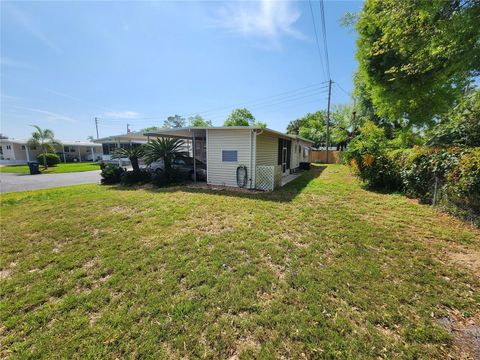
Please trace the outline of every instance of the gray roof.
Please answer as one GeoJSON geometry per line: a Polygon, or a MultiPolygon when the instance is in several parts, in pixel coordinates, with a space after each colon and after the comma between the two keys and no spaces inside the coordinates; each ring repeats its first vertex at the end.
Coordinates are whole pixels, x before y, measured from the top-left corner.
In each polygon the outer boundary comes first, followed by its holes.
{"type": "Polygon", "coordinates": [[[257,126],[219,126],[217,127],[191,127],[173,128],[169,128],[161,129],[157,131],[145,133],[142,135],[151,137],[158,136],[190,137],[192,132],[198,131],[211,130],[243,130],[247,129],[265,131],[276,135],[304,141],[313,144],[314,142],[308,139],[302,137],[298,135],[287,134],[274,130],[257,126]]]}

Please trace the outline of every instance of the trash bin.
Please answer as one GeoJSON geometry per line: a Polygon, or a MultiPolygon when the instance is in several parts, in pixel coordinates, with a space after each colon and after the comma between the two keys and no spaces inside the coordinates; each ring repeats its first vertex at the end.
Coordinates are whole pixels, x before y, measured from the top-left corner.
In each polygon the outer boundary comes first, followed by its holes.
{"type": "Polygon", "coordinates": [[[300,162],[299,166],[301,170],[310,170],[310,162],[300,162]]]}
{"type": "Polygon", "coordinates": [[[39,163],[37,162],[28,162],[29,169],[30,171],[30,175],[40,174],[39,165],[39,163]]]}

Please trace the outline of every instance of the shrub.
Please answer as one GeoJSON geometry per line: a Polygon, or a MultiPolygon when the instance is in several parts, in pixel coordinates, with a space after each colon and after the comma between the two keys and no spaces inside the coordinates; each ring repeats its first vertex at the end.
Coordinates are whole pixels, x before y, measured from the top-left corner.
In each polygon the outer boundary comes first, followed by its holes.
{"type": "Polygon", "coordinates": [[[442,186],[446,181],[446,174],[457,164],[460,153],[458,148],[443,149],[424,147],[414,147],[414,148],[403,151],[403,156],[399,165],[401,169],[400,174],[402,181],[402,186],[406,194],[420,199],[421,201],[429,203],[433,201],[435,184],[437,182],[437,187],[442,186]]]}
{"type": "Polygon", "coordinates": [[[116,164],[107,164],[102,170],[101,174],[102,178],[101,182],[103,183],[101,184],[113,184],[120,183],[122,174],[126,171],[125,169],[116,164]]]}
{"type": "Polygon", "coordinates": [[[393,161],[388,156],[387,139],[383,130],[370,121],[367,121],[361,129],[360,135],[355,138],[349,145],[343,156],[345,162],[350,164],[355,174],[361,178],[366,183],[368,187],[379,189],[396,190],[401,187],[401,182],[399,177],[398,170],[393,161]]]}
{"type": "Polygon", "coordinates": [[[49,153],[45,154],[40,154],[37,156],[37,160],[42,166],[44,163],[44,157],[46,160],[47,166],[54,166],[60,163],[60,159],[58,155],[53,153],[49,153]]]}
{"type": "Polygon", "coordinates": [[[172,169],[158,173],[154,173],[151,178],[153,184],[157,186],[162,187],[170,186],[183,183],[188,180],[188,175],[172,169]]]}
{"type": "Polygon", "coordinates": [[[138,183],[146,183],[151,181],[151,174],[149,170],[144,169],[140,169],[138,170],[128,171],[124,172],[121,176],[120,183],[123,185],[132,185],[138,183]]]}
{"type": "Polygon", "coordinates": [[[449,208],[453,207],[454,212],[480,225],[480,146],[462,151],[455,166],[450,168],[446,175],[446,184],[442,191],[442,205],[449,208]]]}

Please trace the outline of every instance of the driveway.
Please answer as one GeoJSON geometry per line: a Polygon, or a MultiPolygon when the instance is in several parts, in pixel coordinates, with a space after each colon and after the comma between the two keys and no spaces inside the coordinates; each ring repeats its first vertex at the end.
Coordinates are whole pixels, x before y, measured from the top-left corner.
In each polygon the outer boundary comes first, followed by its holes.
{"type": "Polygon", "coordinates": [[[90,184],[99,183],[101,178],[99,169],[94,171],[77,172],[54,174],[43,174],[35,175],[11,173],[0,173],[0,192],[11,192],[28,190],[41,189],[81,184],[90,184]]]}

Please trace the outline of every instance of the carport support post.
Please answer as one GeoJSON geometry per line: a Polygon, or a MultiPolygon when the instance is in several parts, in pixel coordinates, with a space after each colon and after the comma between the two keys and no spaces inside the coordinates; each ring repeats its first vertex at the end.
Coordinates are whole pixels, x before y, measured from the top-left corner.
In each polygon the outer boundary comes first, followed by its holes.
{"type": "Polygon", "coordinates": [[[63,151],[63,155],[64,163],[66,163],[65,147],[64,145],[63,145],[62,144],[63,151]]]}
{"type": "Polygon", "coordinates": [[[25,145],[26,154],[26,158],[27,162],[30,162],[29,152],[29,148],[28,145],[25,145]]]}
{"type": "Polygon", "coordinates": [[[192,151],[193,155],[193,168],[194,182],[195,184],[197,180],[196,163],[196,148],[195,135],[195,131],[193,131],[193,141],[192,145],[193,147],[192,151]]]}
{"type": "Polygon", "coordinates": [[[78,148],[79,158],[79,162],[81,162],[81,148],[79,144],[78,148]]]}
{"type": "Polygon", "coordinates": [[[95,155],[94,148],[92,145],[91,149],[92,155],[92,162],[96,161],[95,160],[95,155]]]}

